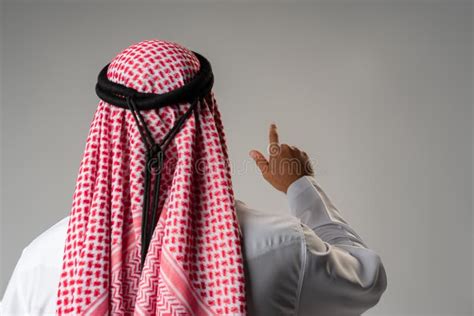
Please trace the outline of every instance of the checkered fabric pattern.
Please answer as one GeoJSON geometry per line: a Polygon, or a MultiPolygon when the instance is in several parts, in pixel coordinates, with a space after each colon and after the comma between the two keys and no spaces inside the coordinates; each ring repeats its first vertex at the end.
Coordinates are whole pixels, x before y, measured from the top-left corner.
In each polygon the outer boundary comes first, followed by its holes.
{"type": "MultiPolygon", "coordinates": [[[[159,207],[161,215],[154,231],[142,273],[140,269],[141,226],[144,188],[145,148],[131,112],[107,103],[101,100],[92,121],[77,179],[64,250],[63,263],[57,295],[57,315],[246,315],[244,276],[240,234],[234,204],[229,162],[222,123],[214,95],[211,91],[197,106],[198,116],[192,115],[167,148],[162,173],[159,207]]],[[[182,86],[194,76],[200,67],[199,61],[191,51],[175,43],[157,40],[148,40],[130,46],[115,57],[109,67],[107,75],[110,80],[141,92],[164,93],[182,86]]],[[[191,104],[185,103],[141,112],[156,141],[159,142],[191,104]]]]}

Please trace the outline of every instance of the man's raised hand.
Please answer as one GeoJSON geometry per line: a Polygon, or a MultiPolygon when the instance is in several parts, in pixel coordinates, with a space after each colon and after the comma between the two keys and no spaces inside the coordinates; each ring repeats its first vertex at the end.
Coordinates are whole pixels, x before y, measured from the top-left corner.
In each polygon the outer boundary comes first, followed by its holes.
{"type": "Polygon", "coordinates": [[[268,160],[259,150],[251,150],[249,154],[254,159],[264,178],[266,180],[274,187],[278,190],[286,193],[288,188],[291,184],[302,176],[314,174],[312,165],[307,154],[294,146],[283,144],[280,145],[278,132],[275,124],[270,124],[269,133],[268,160]]]}

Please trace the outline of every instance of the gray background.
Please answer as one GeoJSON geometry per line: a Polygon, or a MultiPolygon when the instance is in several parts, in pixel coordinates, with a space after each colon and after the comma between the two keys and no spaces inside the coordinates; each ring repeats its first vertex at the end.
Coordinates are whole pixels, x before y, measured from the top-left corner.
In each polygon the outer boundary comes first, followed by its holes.
{"type": "Polygon", "coordinates": [[[472,186],[473,98],[472,61],[473,53],[472,2],[448,1],[340,1],[321,3],[290,1],[283,3],[218,2],[130,3],[111,1],[6,1],[1,7],[2,152],[1,296],[22,249],[35,237],[69,212],[76,177],[90,123],[98,101],[93,89],[98,71],[120,51],[136,41],[153,38],[176,41],[207,56],[213,65],[216,81],[214,89],[222,112],[234,168],[234,186],[238,198],[259,209],[286,211],[286,198],[261,180],[247,154],[251,148],[265,150],[268,124],[274,120],[279,126],[281,140],[301,147],[317,160],[317,177],[346,218],[372,248],[382,256],[388,274],[388,288],[381,302],[366,315],[472,315],[473,273],[472,186]]]}

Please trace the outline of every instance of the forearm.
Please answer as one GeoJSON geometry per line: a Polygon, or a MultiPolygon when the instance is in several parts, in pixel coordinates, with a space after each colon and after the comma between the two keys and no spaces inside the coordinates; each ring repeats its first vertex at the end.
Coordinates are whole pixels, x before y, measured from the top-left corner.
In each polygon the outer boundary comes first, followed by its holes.
{"type": "Polygon", "coordinates": [[[312,176],[304,176],[292,183],[288,189],[287,194],[291,213],[303,223],[313,230],[322,240],[330,244],[342,244],[367,248],[361,237],[348,224],[323,190],[312,176]]]}

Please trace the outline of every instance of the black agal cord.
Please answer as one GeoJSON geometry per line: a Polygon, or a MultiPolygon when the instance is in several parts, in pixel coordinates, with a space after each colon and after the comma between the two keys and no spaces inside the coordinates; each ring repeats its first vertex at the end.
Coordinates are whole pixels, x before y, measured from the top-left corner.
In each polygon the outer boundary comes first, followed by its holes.
{"type": "Polygon", "coordinates": [[[110,81],[107,76],[108,64],[100,72],[96,86],[96,92],[100,99],[108,103],[131,111],[146,149],[145,180],[144,197],[142,218],[141,253],[141,260],[140,269],[142,269],[156,224],[160,214],[156,214],[158,208],[161,174],[164,162],[164,154],[169,143],[173,139],[196,108],[198,102],[210,92],[213,85],[213,75],[210,63],[200,54],[193,52],[200,61],[200,68],[196,75],[187,83],[181,87],[163,94],[142,93],[120,84],[110,81]],[[181,103],[191,103],[191,105],[182,116],[177,119],[174,125],[160,142],[155,141],[140,111],[145,110],[158,109],[166,106],[175,105],[181,103]],[[150,202],[150,194],[153,189],[153,198],[150,202]],[[148,222],[151,208],[151,223],[148,222]]]}

